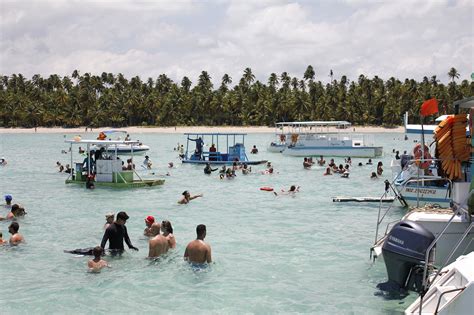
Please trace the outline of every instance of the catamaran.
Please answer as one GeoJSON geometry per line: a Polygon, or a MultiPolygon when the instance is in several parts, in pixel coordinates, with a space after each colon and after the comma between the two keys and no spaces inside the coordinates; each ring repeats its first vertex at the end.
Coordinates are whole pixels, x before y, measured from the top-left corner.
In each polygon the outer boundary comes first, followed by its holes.
{"type": "Polygon", "coordinates": [[[144,179],[134,170],[133,166],[129,169],[125,169],[122,160],[118,157],[119,149],[128,146],[131,153],[131,161],[133,161],[133,146],[138,145],[138,141],[112,140],[83,140],[79,135],[73,139],[65,140],[65,142],[70,144],[71,159],[70,162],[74,167],[66,180],[66,184],[79,184],[86,185],[87,182],[91,182],[95,186],[103,186],[119,188],[130,188],[154,186],[164,184],[165,179],[144,179]],[[73,150],[73,145],[80,145],[85,148],[86,157],[81,155],[81,162],[74,163],[73,154],[76,150],[73,150]],[[94,152],[93,148],[98,149],[100,153],[100,158],[93,159],[94,152]]]}
{"type": "Polygon", "coordinates": [[[356,157],[376,157],[382,155],[383,149],[381,146],[375,146],[373,135],[364,135],[341,131],[351,127],[350,123],[346,121],[305,121],[303,122],[281,122],[276,124],[276,141],[272,141],[267,149],[271,152],[281,152],[285,155],[302,157],[313,156],[356,157]],[[330,131],[330,128],[336,128],[339,132],[330,131]]]}
{"type": "Polygon", "coordinates": [[[268,160],[249,160],[245,151],[245,133],[185,133],[187,140],[185,153],[182,160],[182,163],[198,164],[204,164],[208,163],[213,164],[230,165],[234,163],[253,165],[266,163],[268,160]],[[189,142],[195,142],[195,148],[192,150],[193,145],[189,142]],[[206,150],[204,152],[204,146],[206,146],[206,150]]]}

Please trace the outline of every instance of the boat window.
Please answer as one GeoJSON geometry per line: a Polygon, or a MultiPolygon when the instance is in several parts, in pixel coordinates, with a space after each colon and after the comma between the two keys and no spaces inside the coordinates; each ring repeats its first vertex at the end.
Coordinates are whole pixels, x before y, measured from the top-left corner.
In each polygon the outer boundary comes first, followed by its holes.
{"type": "Polygon", "coordinates": [[[356,146],[361,146],[361,142],[354,142],[353,145],[356,146]]]}

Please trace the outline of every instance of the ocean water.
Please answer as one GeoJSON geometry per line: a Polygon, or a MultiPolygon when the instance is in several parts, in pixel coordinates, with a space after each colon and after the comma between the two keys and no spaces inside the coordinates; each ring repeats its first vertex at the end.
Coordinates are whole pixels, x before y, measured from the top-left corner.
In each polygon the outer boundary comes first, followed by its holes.
{"type": "MultiPolygon", "coordinates": [[[[369,258],[369,249],[374,239],[378,204],[348,203],[333,203],[331,196],[381,196],[384,188],[383,180],[391,178],[390,163],[393,147],[402,150],[413,147],[413,141],[403,141],[403,134],[375,134],[376,143],[384,146],[384,155],[371,166],[365,165],[366,159],[353,158],[350,179],[344,179],[337,175],[323,176],[324,168],[315,166],[309,171],[302,168],[302,158],[293,158],[267,152],[265,148],[271,138],[271,134],[250,134],[246,139],[247,149],[255,144],[261,151],[251,158],[268,159],[273,163],[276,173],[272,175],[259,174],[265,166],[252,166],[253,173],[247,176],[239,175],[234,180],[220,180],[216,172],[211,176],[203,175],[202,166],[182,165],[172,147],[185,141],[185,136],[172,134],[133,134],[152,148],[149,153],[155,174],[169,174],[163,186],[125,190],[100,188],[90,191],[81,186],[65,184],[66,174],[57,173],[55,162],[69,163],[69,156],[60,152],[69,149],[63,134],[0,134],[0,152],[10,163],[0,169],[0,195],[12,194],[15,202],[23,204],[28,214],[18,222],[27,243],[17,247],[0,246],[0,314],[50,313],[75,314],[116,312],[121,313],[207,313],[230,314],[308,313],[319,314],[400,314],[417,297],[413,293],[403,300],[389,300],[377,295],[376,283],[387,281],[384,262],[373,263],[369,258]],[[103,235],[104,215],[110,211],[126,211],[130,217],[127,226],[132,242],[140,251],[128,251],[120,258],[106,257],[113,267],[98,274],[86,273],[87,258],[64,253],[64,249],[98,246],[103,235]],[[144,217],[154,215],[157,220],[171,220],[178,247],[157,262],[147,261],[148,244],[143,235],[144,217]],[[195,226],[202,223],[207,225],[207,241],[212,247],[213,263],[208,269],[192,270],[182,258],[186,244],[195,238],[195,226]],[[258,190],[263,186],[270,186],[279,191],[291,185],[300,185],[300,192],[292,197],[258,190]],[[183,190],[205,195],[185,205],[176,204],[183,190]],[[383,161],[385,171],[381,179],[369,180],[370,175],[379,160],[383,161]],[[175,168],[166,168],[169,161],[174,161],[175,168]]],[[[398,207],[388,216],[388,220],[399,219],[406,211],[398,207]]],[[[8,222],[0,222],[0,230],[8,240],[8,222]]],[[[5,216],[7,211],[0,207],[0,215],[5,216]]],[[[140,164],[144,157],[138,157],[135,164],[140,164]]],[[[336,158],[336,163],[343,163],[343,158],[336,158]]]]}

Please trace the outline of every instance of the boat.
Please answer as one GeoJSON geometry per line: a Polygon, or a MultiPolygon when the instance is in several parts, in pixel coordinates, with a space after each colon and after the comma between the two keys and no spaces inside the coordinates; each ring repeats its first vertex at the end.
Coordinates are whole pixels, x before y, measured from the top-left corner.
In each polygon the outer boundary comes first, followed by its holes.
{"type": "Polygon", "coordinates": [[[432,314],[438,314],[442,315],[455,314],[472,314],[474,307],[474,251],[468,254],[460,256],[452,263],[442,269],[441,270],[438,277],[434,280],[428,290],[424,295],[417,298],[405,311],[405,315],[432,314]]]}
{"type": "MultiPolygon", "coordinates": [[[[123,170],[123,163],[119,156],[119,149],[127,146],[131,147],[138,145],[138,141],[114,140],[83,140],[79,135],[72,139],[64,140],[70,144],[71,160],[71,165],[74,165],[71,172],[66,180],[66,184],[78,184],[86,186],[86,183],[91,183],[95,186],[101,186],[117,188],[132,188],[156,186],[164,184],[165,180],[156,178],[150,179],[143,179],[134,169],[128,170],[123,170]],[[82,147],[86,147],[85,153],[86,157],[80,156],[83,161],[74,163],[73,154],[76,150],[73,150],[73,145],[78,145],[82,147]],[[102,148],[102,154],[109,155],[98,159],[94,160],[92,156],[94,151],[92,148],[102,148]]],[[[133,151],[130,147],[132,161],[133,161],[133,151]]]]}
{"type": "MultiPolygon", "coordinates": [[[[113,150],[107,152],[115,152],[120,155],[123,154],[129,154],[133,152],[135,154],[140,154],[144,153],[150,149],[150,147],[142,143],[138,140],[136,140],[133,145],[123,144],[119,144],[115,146],[105,146],[98,144],[93,145],[90,150],[98,150],[102,147],[107,147],[107,150],[113,150]]],[[[97,140],[108,140],[106,141],[118,140],[116,141],[126,140],[130,141],[129,134],[124,130],[120,130],[112,129],[110,130],[105,130],[100,132],[97,140]]]]}
{"type": "Polygon", "coordinates": [[[182,163],[197,164],[207,164],[207,163],[219,165],[231,165],[235,162],[242,164],[252,165],[263,164],[267,162],[267,160],[249,160],[245,151],[245,139],[246,133],[185,133],[186,138],[187,140],[185,153],[182,159],[182,163]],[[190,147],[195,147],[189,143],[192,142],[197,142],[194,150],[190,147]],[[207,148],[204,152],[204,144],[207,143],[207,148]]]}
{"type": "Polygon", "coordinates": [[[365,135],[348,132],[339,131],[339,132],[330,131],[331,127],[340,130],[348,129],[352,125],[346,121],[305,121],[303,122],[295,122],[277,123],[277,131],[276,136],[279,141],[270,143],[269,147],[269,151],[274,152],[280,152],[284,155],[301,157],[316,156],[353,157],[374,157],[381,156],[384,148],[374,145],[374,139],[373,135],[365,134],[365,135]]]}
{"type": "MultiPolygon", "coordinates": [[[[421,298],[425,299],[407,310],[407,314],[411,314],[414,309],[417,314],[431,313],[441,306],[452,310],[465,305],[462,301],[454,309],[447,306],[452,302],[456,304],[453,292],[465,290],[464,282],[453,283],[453,279],[462,277],[453,275],[442,282],[435,281],[446,265],[456,263],[458,257],[474,252],[474,188],[472,184],[472,172],[465,172],[462,177],[470,178],[469,183],[456,181],[460,171],[456,165],[450,164],[448,173],[453,181],[453,193],[450,208],[440,208],[432,205],[413,209],[399,220],[387,223],[383,235],[379,237],[379,231],[383,230],[381,224],[393,205],[383,211],[379,208],[374,244],[371,248],[371,256],[383,258],[387,271],[388,281],[377,286],[382,290],[403,292],[409,290],[418,292],[421,298]],[[462,289],[449,287],[441,288],[447,281],[460,287],[462,289]]],[[[459,112],[459,107],[468,108],[474,113],[474,98],[455,102],[455,112],[459,112]]],[[[471,149],[474,144],[469,138],[469,167],[474,156],[471,149]]],[[[465,135],[463,127],[459,122],[458,128],[459,140],[465,135]]],[[[472,304],[472,288],[467,298],[472,304]]],[[[459,163],[457,155],[450,163],[459,163]]],[[[472,272],[472,258],[469,254],[471,263],[470,267],[472,272]]],[[[439,128],[434,131],[439,133],[439,128]]]]}

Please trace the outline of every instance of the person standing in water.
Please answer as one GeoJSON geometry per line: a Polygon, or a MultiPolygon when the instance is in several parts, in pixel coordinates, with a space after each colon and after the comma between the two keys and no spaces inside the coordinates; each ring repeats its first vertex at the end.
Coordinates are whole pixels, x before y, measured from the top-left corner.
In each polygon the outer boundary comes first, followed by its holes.
{"type": "Polygon", "coordinates": [[[196,229],[197,236],[196,240],[190,242],[187,246],[185,250],[184,256],[184,260],[188,261],[192,263],[202,264],[207,262],[208,263],[212,263],[211,250],[211,246],[203,241],[206,236],[206,226],[203,224],[199,224],[196,229]]]}
{"type": "Polygon", "coordinates": [[[158,232],[158,234],[149,240],[149,251],[148,258],[156,258],[168,252],[169,248],[169,244],[167,238],[162,235],[158,232]]]}
{"type": "Polygon", "coordinates": [[[204,169],[204,174],[209,175],[214,171],[218,170],[218,168],[212,169],[211,165],[209,164],[211,163],[206,163],[206,165],[204,169]]]}
{"type": "Polygon", "coordinates": [[[112,267],[105,260],[101,259],[102,254],[103,256],[103,251],[102,247],[98,246],[96,246],[93,250],[94,259],[89,260],[88,263],[88,268],[90,272],[92,272],[96,273],[100,272],[102,268],[107,267],[112,267]]]}
{"type": "Polygon", "coordinates": [[[162,235],[167,239],[168,243],[170,248],[175,248],[176,246],[176,240],[173,234],[173,229],[170,221],[162,221],[161,226],[162,235]]]}
{"type": "Polygon", "coordinates": [[[25,241],[23,236],[18,232],[19,228],[19,224],[16,222],[12,222],[9,227],[9,233],[12,234],[9,241],[10,245],[17,245],[25,241]]]}
{"type": "Polygon", "coordinates": [[[129,248],[138,251],[138,248],[133,246],[128,235],[127,229],[125,225],[129,217],[125,212],[118,212],[116,219],[106,230],[102,239],[101,244],[101,248],[105,248],[107,241],[109,241],[109,248],[112,252],[121,254],[124,250],[123,242],[125,241],[129,248]]]}

